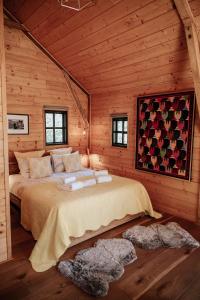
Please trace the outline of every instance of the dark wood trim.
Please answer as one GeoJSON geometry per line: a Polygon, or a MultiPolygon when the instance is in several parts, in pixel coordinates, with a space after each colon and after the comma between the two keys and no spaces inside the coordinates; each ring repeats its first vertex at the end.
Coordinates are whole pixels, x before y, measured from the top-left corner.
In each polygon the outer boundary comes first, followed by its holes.
{"type": "Polygon", "coordinates": [[[7,18],[4,18],[4,25],[5,25],[10,28],[13,28],[24,31],[23,27],[21,26],[22,25],[14,21],[7,18]]]}

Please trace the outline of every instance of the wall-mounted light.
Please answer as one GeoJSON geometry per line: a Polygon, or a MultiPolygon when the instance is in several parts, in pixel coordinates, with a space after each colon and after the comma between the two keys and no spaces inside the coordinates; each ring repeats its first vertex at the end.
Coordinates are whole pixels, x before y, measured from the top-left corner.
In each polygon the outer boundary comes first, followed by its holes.
{"type": "Polygon", "coordinates": [[[86,136],[86,129],[84,129],[83,132],[83,136],[86,136]]]}
{"type": "Polygon", "coordinates": [[[62,6],[73,10],[80,11],[87,7],[92,6],[90,5],[95,5],[96,1],[97,0],[58,0],[58,1],[60,4],[62,6]]]}

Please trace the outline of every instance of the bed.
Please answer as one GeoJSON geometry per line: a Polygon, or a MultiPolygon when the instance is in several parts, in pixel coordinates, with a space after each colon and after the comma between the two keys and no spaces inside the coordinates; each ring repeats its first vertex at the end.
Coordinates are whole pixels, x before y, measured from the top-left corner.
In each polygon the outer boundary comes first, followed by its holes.
{"type": "Polygon", "coordinates": [[[61,190],[58,185],[65,177],[74,175],[78,178],[89,178],[93,175],[93,171],[89,169],[85,169],[74,173],[53,173],[50,177],[39,179],[26,179],[19,174],[11,175],[9,179],[11,198],[17,205],[21,207],[21,224],[27,230],[31,231],[34,238],[37,241],[30,257],[31,264],[34,270],[40,272],[47,270],[51,267],[55,266],[62,254],[71,246],[77,243],[130,220],[142,214],[147,214],[158,219],[161,216],[153,210],[150,199],[146,190],[142,184],[135,180],[112,175],[112,182],[103,183],[72,192],[61,190]]]}

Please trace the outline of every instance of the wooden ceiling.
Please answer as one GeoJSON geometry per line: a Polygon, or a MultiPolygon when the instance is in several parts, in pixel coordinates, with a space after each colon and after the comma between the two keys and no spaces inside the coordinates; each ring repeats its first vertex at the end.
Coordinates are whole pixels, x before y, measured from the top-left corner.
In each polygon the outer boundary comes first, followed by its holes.
{"type": "MultiPolygon", "coordinates": [[[[37,40],[76,78],[92,93],[101,93],[105,91],[114,91],[126,89],[140,84],[144,81],[161,80],[161,76],[169,76],[173,73],[174,80],[178,80],[180,76],[184,76],[184,72],[188,72],[189,65],[186,45],[183,28],[175,8],[170,0],[97,0],[97,4],[80,12],[76,12],[60,6],[57,0],[6,0],[4,5],[20,22],[26,26],[37,40]]],[[[200,25],[200,0],[191,0],[190,4],[197,21],[200,25]]]]}

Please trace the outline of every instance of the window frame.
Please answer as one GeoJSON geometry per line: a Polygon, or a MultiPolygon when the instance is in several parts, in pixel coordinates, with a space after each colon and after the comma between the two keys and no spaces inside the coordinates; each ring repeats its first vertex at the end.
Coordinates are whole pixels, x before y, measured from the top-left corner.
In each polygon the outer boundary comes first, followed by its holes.
{"type": "Polygon", "coordinates": [[[128,120],[128,116],[112,116],[112,145],[113,147],[117,147],[128,148],[128,120]],[[115,138],[116,138],[118,133],[121,133],[122,135],[122,143],[114,142],[114,137],[113,139],[114,134],[116,134],[115,138]],[[120,132],[117,127],[116,128],[116,130],[114,130],[114,122],[116,122],[116,126],[118,121],[122,121],[122,129],[120,132]],[[124,122],[127,121],[127,131],[124,130],[124,122]],[[127,134],[127,142],[125,145],[124,142],[124,135],[127,134]]]}
{"type": "Polygon", "coordinates": [[[64,110],[52,109],[46,109],[44,110],[45,126],[45,144],[46,146],[57,145],[66,145],[68,142],[68,111],[64,110]],[[63,137],[62,142],[56,142],[55,139],[55,130],[57,129],[62,129],[62,131],[63,137]],[[56,127],[55,124],[55,114],[62,114],[62,122],[63,126],[61,127],[56,127]],[[48,113],[53,114],[53,127],[47,127],[46,120],[46,114],[48,113]],[[47,143],[47,139],[46,130],[49,129],[53,129],[53,142],[49,143],[47,143]]]}

